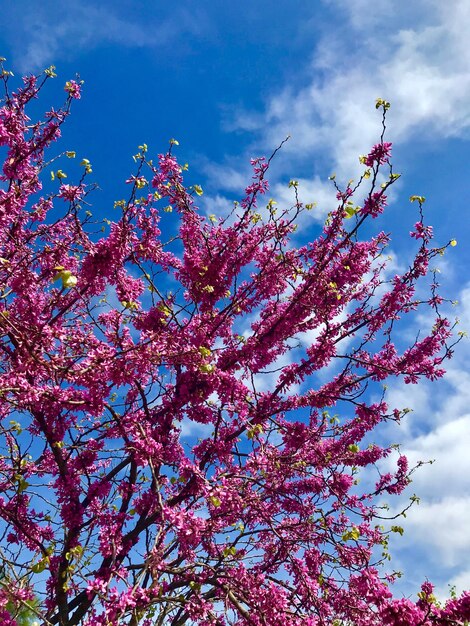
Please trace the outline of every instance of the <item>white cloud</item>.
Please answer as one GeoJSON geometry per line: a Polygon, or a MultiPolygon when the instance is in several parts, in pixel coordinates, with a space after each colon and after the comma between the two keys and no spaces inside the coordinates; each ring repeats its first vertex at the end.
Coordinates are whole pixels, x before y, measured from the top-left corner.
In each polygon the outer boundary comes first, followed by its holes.
{"type": "Polygon", "coordinates": [[[469,287],[464,288],[459,299],[459,304],[457,310],[460,323],[462,330],[470,332],[470,285],[469,287]]]}
{"type": "Polygon", "coordinates": [[[425,471],[418,471],[415,475],[413,482],[413,489],[431,505],[448,495],[451,498],[468,495],[470,499],[470,486],[468,480],[470,473],[470,460],[468,434],[470,430],[470,414],[466,414],[441,425],[426,434],[409,440],[406,445],[406,454],[412,466],[421,460],[436,460],[436,467],[430,467],[425,471]]]}
{"type": "Polygon", "coordinates": [[[468,531],[468,521],[470,517],[470,495],[465,496],[459,495],[458,496],[446,497],[436,502],[423,501],[410,509],[405,523],[400,522],[406,529],[404,536],[399,540],[402,544],[401,548],[405,550],[411,546],[417,549],[420,543],[422,548],[426,547],[428,560],[435,565],[440,564],[443,568],[451,568],[468,561],[470,554],[470,535],[468,531]]]}
{"type": "MultiPolygon", "coordinates": [[[[212,194],[205,194],[197,201],[201,208],[206,215],[214,215],[218,217],[226,217],[232,213],[234,200],[240,201],[244,194],[244,189],[250,181],[250,172],[241,167],[241,171],[227,166],[209,163],[203,168],[212,186],[234,194],[231,198],[220,193],[212,194]]],[[[309,211],[304,211],[297,221],[300,235],[303,228],[309,228],[311,221],[323,224],[326,214],[337,207],[336,191],[330,180],[322,181],[317,175],[313,179],[297,178],[299,184],[297,190],[299,201],[304,204],[314,204],[313,208],[309,211]]],[[[269,213],[265,206],[271,197],[276,202],[279,213],[295,206],[296,201],[293,189],[289,187],[287,182],[275,182],[270,188],[266,196],[259,197],[257,210],[265,219],[269,219],[269,213]]],[[[240,214],[240,210],[234,212],[232,219],[240,214]]]]}
{"type": "Polygon", "coordinates": [[[470,589],[470,568],[463,570],[456,575],[451,578],[448,584],[451,586],[455,586],[457,593],[461,593],[465,590],[470,589]]]}
{"type": "Polygon", "coordinates": [[[223,195],[218,193],[219,194],[211,195],[204,194],[201,198],[197,200],[198,205],[207,216],[213,215],[217,218],[224,218],[230,214],[234,207],[233,202],[223,195]]]}
{"type": "Polygon", "coordinates": [[[186,417],[180,422],[181,433],[181,437],[184,438],[192,437],[197,438],[206,438],[210,437],[214,429],[214,427],[212,423],[207,424],[196,422],[186,417]]]}
{"type": "Polygon", "coordinates": [[[207,161],[201,163],[200,168],[213,183],[214,187],[220,190],[233,192],[237,195],[235,199],[239,199],[243,193],[245,188],[249,183],[252,173],[249,166],[249,159],[245,159],[241,167],[235,167],[226,165],[222,165],[207,161]]]}
{"type": "MultiPolygon", "coordinates": [[[[313,179],[299,178],[298,181],[299,185],[297,189],[299,199],[303,204],[314,203],[314,208],[309,212],[302,215],[301,223],[308,223],[309,219],[313,219],[317,221],[323,222],[328,212],[336,208],[338,204],[336,197],[336,191],[330,180],[322,181],[317,175],[313,179]]],[[[271,193],[274,198],[282,209],[286,209],[291,206],[295,206],[295,196],[292,189],[287,184],[275,183],[272,187],[271,193]]]]}
{"type": "MultiPolygon", "coordinates": [[[[284,368],[292,363],[292,356],[287,352],[278,356],[275,361],[264,370],[254,375],[252,379],[253,389],[257,394],[275,390],[279,381],[279,375],[284,368]]],[[[301,385],[295,384],[290,386],[288,391],[289,395],[298,393],[301,385]]],[[[244,384],[251,388],[249,381],[243,380],[244,384]]]]}
{"type": "Polygon", "coordinates": [[[310,84],[298,90],[287,87],[267,102],[264,116],[238,112],[235,124],[248,130],[259,129],[267,146],[271,146],[287,135],[293,136],[279,155],[295,161],[298,154],[304,162],[309,153],[325,159],[325,166],[335,168],[341,177],[355,176],[359,171],[358,155],[368,151],[380,134],[380,120],[374,108],[375,98],[381,97],[393,102],[388,117],[393,140],[403,143],[416,137],[417,133],[430,139],[463,135],[470,126],[470,53],[467,40],[470,23],[470,5],[464,0],[452,0],[444,5],[439,1],[410,3],[401,9],[384,1],[372,10],[365,0],[333,0],[328,3],[340,11],[342,18],[326,30],[312,58],[310,84]]]}

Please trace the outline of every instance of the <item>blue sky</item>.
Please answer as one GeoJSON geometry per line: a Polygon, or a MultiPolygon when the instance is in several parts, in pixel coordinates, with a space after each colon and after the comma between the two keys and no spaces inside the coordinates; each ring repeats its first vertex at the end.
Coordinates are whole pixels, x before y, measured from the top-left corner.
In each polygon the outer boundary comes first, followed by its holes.
{"type": "MultiPolygon", "coordinates": [[[[405,267],[410,247],[406,235],[417,217],[407,198],[412,194],[425,195],[427,221],[434,225],[439,245],[455,237],[459,243],[440,265],[443,293],[461,303],[455,312],[463,329],[470,329],[468,178],[470,123],[470,5],[467,0],[368,1],[364,0],[240,0],[236,3],[223,0],[176,0],[172,3],[145,0],[86,1],[17,0],[3,5],[0,20],[0,54],[8,58],[8,68],[21,75],[55,63],[59,77],[42,98],[44,108],[61,101],[63,82],[78,73],[85,81],[84,93],[64,131],[64,146],[90,159],[99,188],[94,201],[112,220],[112,202],[125,195],[124,181],[132,171],[132,155],[143,141],[155,152],[164,151],[171,136],[179,140],[178,156],[190,164],[189,183],[200,183],[205,190],[202,210],[220,215],[241,193],[249,178],[249,157],[269,154],[288,135],[292,136],[271,168],[271,195],[281,202],[291,203],[287,182],[293,177],[300,181],[302,198],[319,203],[310,221],[301,223],[302,236],[313,237],[335,197],[327,178],[333,171],[343,183],[359,172],[358,155],[365,153],[380,135],[380,121],[374,106],[377,96],[390,100],[388,139],[394,142],[395,171],[403,172],[383,227],[393,233],[394,266],[405,267]]],[[[443,383],[410,388],[396,382],[389,386],[388,400],[414,409],[406,426],[390,434],[413,459],[436,459],[418,473],[412,488],[422,498],[404,521],[405,534],[394,546],[394,564],[406,573],[401,588],[406,595],[413,593],[426,575],[445,593],[447,583],[470,589],[470,454],[470,374],[466,366],[470,357],[469,341],[462,343],[443,383]]]]}

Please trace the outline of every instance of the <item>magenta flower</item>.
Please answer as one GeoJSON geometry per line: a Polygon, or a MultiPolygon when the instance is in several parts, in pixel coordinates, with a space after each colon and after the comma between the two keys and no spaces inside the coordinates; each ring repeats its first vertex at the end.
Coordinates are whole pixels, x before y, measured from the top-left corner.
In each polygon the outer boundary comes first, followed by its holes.
{"type": "Polygon", "coordinates": [[[60,186],[59,191],[58,197],[62,198],[71,202],[79,201],[83,195],[84,191],[83,187],[65,184],[60,186]]]}
{"type": "Polygon", "coordinates": [[[82,85],[76,81],[75,80],[71,80],[66,82],[64,89],[73,99],[80,99],[81,97],[81,91],[82,85]]]}

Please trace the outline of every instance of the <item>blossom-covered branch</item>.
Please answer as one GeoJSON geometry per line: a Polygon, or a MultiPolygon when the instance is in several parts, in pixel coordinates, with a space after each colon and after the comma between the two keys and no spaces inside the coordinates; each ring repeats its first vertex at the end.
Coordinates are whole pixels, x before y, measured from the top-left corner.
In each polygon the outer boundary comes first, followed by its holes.
{"type": "MultiPolygon", "coordinates": [[[[0,613],[3,625],[14,626],[26,605],[43,625],[242,626],[396,625],[463,624],[470,616],[470,596],[455,597],[440,607],[426,581],[416,601],[394,598],[390,589],[397,574],[386,570],[390,532],[402,532],[399,526],[383,526],[383,500],[406,489],[413,469],[400,453],[394,469],[385,473],[383,459],[393,458],[394,447],[377,443],[373,436],[381,422],[401,419],[406,411],[369,392],[391,376],[412,384],[444,375],[443,362],[453,354],[452,324],[440,311],[441,298],[434,281],[424,293],[430,260],[448,246],[435,246],[421,210],[412,237],[416,252],[407,270],[390,278],[384,254],[390,236],[364,229],[386,209],[386,191],[398,179],[391,165],[391,145],[382,139],[362,160],[366,169],[359,181],[337,191],[337,203],[317,237],[303,242],[295,235],[296,225],[312,207],[299,202],[294,181],[294,206],[283,209],[267,198],[269,159],[253,159],[253,177],[231,215],[218,217],[201,213],[194,202],[204,192],[199,185],[186,186],[173,139],[167,152],[152,160],[144,143],[135,157],[136,171],[128,178],[129,198],[115,201],[116,221],[97,221],[90,211],[92,163],[70,151],[50,156],[73,100],[81,97],[81,81],[67,81],[65,105],[33,123],[25,109],[55,72],[50,67],[42,77],[29,77],[11,94],[9,72],[3,69],[5,96],[0,113],[0,144],[5,155],[0,187],[0,560],[1,564],[0,613]],[[404,345],[396,332],[403,320],[421,310],[435,313],[433,322],[412,345],[404,345]]],[[[387,102],[379,101],[384,131],[387,102]]]]}

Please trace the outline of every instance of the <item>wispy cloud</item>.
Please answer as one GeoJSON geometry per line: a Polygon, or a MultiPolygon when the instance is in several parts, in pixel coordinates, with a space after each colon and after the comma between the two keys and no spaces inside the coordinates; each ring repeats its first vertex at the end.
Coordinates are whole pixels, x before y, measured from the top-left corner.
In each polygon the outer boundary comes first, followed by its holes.
{"type": "Polygon", "coordinates": [[[182,8],[175,7],[170,16],[158,17],[156,10],[148,9],[146,17],[126,4],[117,5],[113,3],[103,2],[98,4],[84,1],[70,0],[65,3],[59,3],[53,0],[45,0],[39,3],[31,3],[26,0],[20,0],[2,8],[4,23],[11,26],[4,28],[3,35],[13,48],[15,64],[22,73],[38,71],[51,64],[76,58],[106,44],[116,44],[122,47],[139,48],[159,48],[173,43],[184,33],[197,37],[200,33],[203,21],[182,8]]]}

